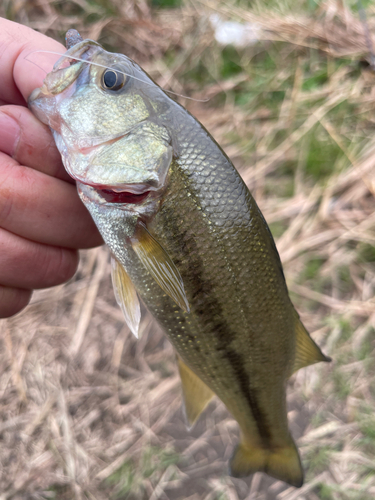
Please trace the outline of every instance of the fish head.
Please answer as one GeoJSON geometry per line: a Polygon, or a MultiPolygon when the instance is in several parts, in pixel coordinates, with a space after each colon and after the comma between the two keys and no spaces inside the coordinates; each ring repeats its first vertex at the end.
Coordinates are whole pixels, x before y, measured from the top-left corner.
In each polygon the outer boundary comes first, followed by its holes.
{"type": "Polygon", "coordinates": [[[83,202],[94,202],[108,207],[114,204],[119,209],[139,211],[146,201],[159,199],[165,186],[168,172],[173,156],[172,137],[161,118],[168,111],[171,101],[164,93],[137,64],[125,55],[107,52],[96,41],[84,40],[75,44],[58,60],[53,69],[46,77],[42,87],[34,90],[29,99],[29,107],[37,117],[51,128],[66,169],[77,182],[83,202]]]}

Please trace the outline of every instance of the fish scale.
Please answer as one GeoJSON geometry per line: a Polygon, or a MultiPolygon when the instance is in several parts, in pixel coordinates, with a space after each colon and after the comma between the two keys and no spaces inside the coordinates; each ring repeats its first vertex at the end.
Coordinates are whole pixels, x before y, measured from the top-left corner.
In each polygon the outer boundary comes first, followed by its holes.
{"type": "MultiPolygon", "coordinates": [[[[228,386],[233,390],[233,383],[237,385],[235,378],[228,385],[228,369],[232,371],[231,364],[225,354],[217,350],[222,343],[218,338],[218,325],[230,326],[228,334],[236,352],[239,347],[252,362],[250,379],[257,380],[260,369],[255,360],[263,358],[263,349],[267,350],[267,354],[272,347],[268,342],[258,341],[260,322],[256,325],[259,312],[263,317],[263,307],[267,308],[268,301],[273,301],[276,311],[275,300],[268,288],[253,304],[248,315],[244,313],[248,307],[246,298],[248,286],[248,273],[237,276],[236,283],[233,283],[234,268],[241,269],[248,269],[247,256],[241,240],[237,245],[235,239],[223,240],[220,235],[224,231],[234,232],[233,238],[240,238],[240,228],[233,228],[233,212],[228,213],[227,200],[238,200],[243,198],[242,203],[235,204],[245,213],[242,222],[246,228],[246,236],[252,239],[248,235],[248,221],[259,219],[256,206],[248,194],[238,176],[233,176],[232,188],[220,202],[213,197],[214,202],[209,202],[206,197],[200,208],[210,214],[210,220],[204,218],[204,229],[208,229],[207,238],[198,240],[200,244],[194,253],[190,245],[186,251],[181,244],[183,231],[188,242],[196,241],[193,226],[200,224],[201,218],[192,219],[191,214],[194,207],[191,201],[195,198],[186,183],[180,183],[179,200],[175,200],[167,194],[163,206],[156,216],[152,227],[153,233],[167,250],[176,263],[180,260],[185,261],[186,273],[182,264],[179,269],[184,282],[191,309],[190,320],[178,339],[175,318],[164,313],[158,320],[166,328],[175,332],[171,333],[173,343],[186,362],[197,370],[202,380],[214,390],[225,403],[227,398],[228,386]],[[201,314],[194,311],[197,300],[197,282],[191,278],[190,266],[196,257],[200,262],[200,266],[205,272],[200,278],[205,284],[210,283],[210,292],[223,309],[222,316],[211,310],[202,311],[207,318],[205,322],[206,328],[202,331],[201,314]],[[203,354],[203,360],[193,347],[191,352],[185,339],[186,331],[198,338],[204,338],[208,348],[203,354]],[[217,372],[209,372],[209,366],[213,363],[220,366],[226,363],[224,380],[219,379],[217,372]],[[242,338],[253,329],[251,323],[255,325],[257,336],[252,338],[244,345],[242,338]],[[188,223],[175,225],[174,207],[178,203],[180,219],[188,223]],[[232,300],[228,299],[228,281],[235,290],[232,300]],[[209,226],[215,224],[218,214],[224,214],[214,232],[209,226]],[[216,258],[212,254],[211,249],[216,246],[220,249],[216,258]],[[203,362],[208,368],[206,373],[199,368],[203,362]],[[190,286],[195,296],[190,297],[190,286]],[[240,345],[236,346],[237,337],[240,345]],[[249,203],[252,209],[248,211],[249,203]],[[216,278],[213,283],[212,275],[216,278]]],[[[196,179],[195,169],[190,167],[189,184],[200,185],[200,178],[211,178],[216,182],[222,182],[216,172],[221,170],[218,157],[217,164],[209,164],[203,174],[196,179]],[[209,176],[209,170],[214,174],[209,176]]],[[[289,358],[292,359],[294,346],[290,336],[280,335],[277,350],[287,350],[285,344],[289,343],[289,358]]],[[[252,253],[251,258],[257,268],[257,275],[263,280],[259,271],[259,260],[263,261],[260,265],[265,269],[264,258],[260,256],[264,247],[257,241],[258,253],[252,253]]],[[[278,399],[285,394],[282,389],[285,374],[278,384],[276,379],[275,384],[279,386],[278,399]]],[[[293,329],[293,313],[291,309],[289,323],[285,324],[287,332],[293,329]]],[[[178,183],[170,179],[170,190],[177,190],[178,183]]],[[[141,293],[146,303],[155,301],[155,296],[147,297],[141,293]]],[[[181,170],[184,175],[189,168],[179,160],[181,170]]],[[[234,220],[238,227],[241,214],[237,213],[234,220]]],[[[172,175],[179,176],[180,172],[172,167],[172,175]]],[[[227,160],[223,155],[221,161],[228,168],[227,160]]],[[[203,307],[207,307],[207,300],[202,299],[203,307]]],[[[278,269],[273,266],[276,281],[278,269]]],[[[249,414],[248,403],[245,401],[246,413],[249,414]]],[[[253,231],[257,232],[257,226],[253,221],[253,231]]],[[[279,309],[283,312],[285,305],[285,300],[279,309]]],[[[282,360],[282,370],[285,371],[285,361],[282,360]]],[[[253,274],[253,278],[253,287],[257,286],[253,274]]],[[[275,339],[272,335],[271,342],[275,345],[275,339]]],[[[271,256],[268,267],[272,267],[271,256]]],[[[191,131],[191,137],[198,135],[191,131]]]]}
{"type": "Polygon", "coordinates": [[[70,39],[67,55],[76,61],[64,70],[64,56],[47,76],[43,86],[32,93],[28,104],[38,118],[50,126],[68,172],[77,182],[79,193],[113,255],[112,275],[116,298],[133,333],[138,336],[140,317],[139,296],[160,324],[176,349],[186,418],[191,427],[214,394],[221,399],[241,427],[241,440],[234,452],[230,464],[230,472],[237,477],[260,471],[299,487],[303,482],[303,473],[298,452],[288,430],[286,406],[286,382],[295,370],[318,361],[328,361],[303,327],[289,297],[281,264],[271,233],[254,199],[229,159],[203,126],[182,107],[172,100],[128,57],[107,52],[94,42],[74,36],[70,39]],[[106,82],[116,82],[116,87],[108,88],[106,82]]]}

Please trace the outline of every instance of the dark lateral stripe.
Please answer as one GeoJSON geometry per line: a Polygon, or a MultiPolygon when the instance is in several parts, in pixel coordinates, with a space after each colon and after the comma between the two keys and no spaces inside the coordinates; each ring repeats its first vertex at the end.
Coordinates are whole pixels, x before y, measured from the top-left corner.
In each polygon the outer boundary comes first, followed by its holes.
{"type": "MultiPolygon", "coordinates": [[[[208,274],[204,272],[204,256],[200,255],[198,245],[193,238],[188,236],[181,224],[177,224],[177,218],[173,207],[169,206],[166,200],[163,209],[165,219],[165,227],[167,240],[174,240],[179,246],[179,255],[172,255],[173,260],[180,271],[187,291],[190,290],[189,302],[193,313],[200,317],[200,322],[203,331],[210,329],[216,337],[219,343],[217,355],[229,361],[236,376],[243,396],[248,403],[250,411],[258,430],[259,435],[265,447],[269,447],[271,440],[271,434],[266,415],[262,410],[257,397],[257,390],[251,387],[251,382],[245,368],[245,361],[242,355],[230,348],[231,344],[237,334],[225,320],[221,304],[215,295],[215,284],[208,279],[202,278],[208,274]]],[[[183,335],[187,336],[186,330],[183,335]]]]}
{"type": "Polygon", "coordinates": [[[249,377],[246,372],[243,356],[231,349],[227,349],[224,356],[227,357],[230,362],[232,367],[236,374],[243,394],[248,402],[261,439],[266,448],[270,447],[271,441],[271,433],[268,425],[266,416],[262,410],[258,401],[257,392],[254,388],[251,387],[249,377]]]}

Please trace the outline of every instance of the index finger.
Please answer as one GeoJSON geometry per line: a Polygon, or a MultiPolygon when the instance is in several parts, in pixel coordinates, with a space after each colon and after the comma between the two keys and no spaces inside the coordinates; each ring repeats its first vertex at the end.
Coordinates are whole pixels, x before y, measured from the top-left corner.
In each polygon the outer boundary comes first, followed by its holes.
{"type": "Polygon", "coordinates": [[[53,51],[62,54],[66,52],[65,47],[61,44],[50,38],[27,27],[0,17],[0,72],[1,76],[0,97],[0,102],[23,105],[27,106],[27,100],[32,91],[36,88],[41,86],[47,73],[51,71],[55,62],[59,59],[60,55],[38,52],[34,51],[42,50],[53,51]]]}

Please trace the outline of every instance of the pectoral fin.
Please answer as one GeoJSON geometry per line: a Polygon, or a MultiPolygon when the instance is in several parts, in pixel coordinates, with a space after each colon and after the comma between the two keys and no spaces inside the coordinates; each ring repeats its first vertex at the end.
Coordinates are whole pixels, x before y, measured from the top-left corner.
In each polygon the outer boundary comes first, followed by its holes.
{"type": "Polygon", "coordinates": [[[139,326],[141,314],[139,301],[136,290],[130,278],[120,263],[112,256],[111,263],[111,273],[113,286],[116,299],[124,315],[127,324],[134,335],[138,339],[139,326]]]}
{"type": "Polygon", "coordinates": [[[296,342],[295,359],[293,368],[292,373],[303,367],[322,361],[328,362],[332,359],[326,356],[325,356],[317,345],[310,336],[297,315],[296,316],[296,326],[295,330],[296,334],[296,342]]]}
{"type": "Polygon", "coordinates": [[[186,296],[182,279],[178,270],[169,255],[164,249],[153,237],[148,231],[144,224],[139,222],[135,236],[131,240],[132,246],[134,250],[144,266],[163,290],[167,294],[186,312],[190,312],[188,301],[186,296]]]}
{"type": "Polygon", "coordinates": [[[296,446],[292,440],[287,446],[273,449],[271,450],[249,446],[243,439],[234,452],[230,462],[230,474],[235,477],[242,477],[259,471],[286,482],[296,487],[302,486],[303,482],[303,471],[299,455],[296,446]]]}
{"type": "Polygon", "coordinates": [[[207,386],[182,360],[178,355],[178,366],[182,384],[182,391],[185,413],[189,428],[193,427],[193,426],[201,413],[208,404],[214,395],[214,392],[210,389],[207,386]]]}

